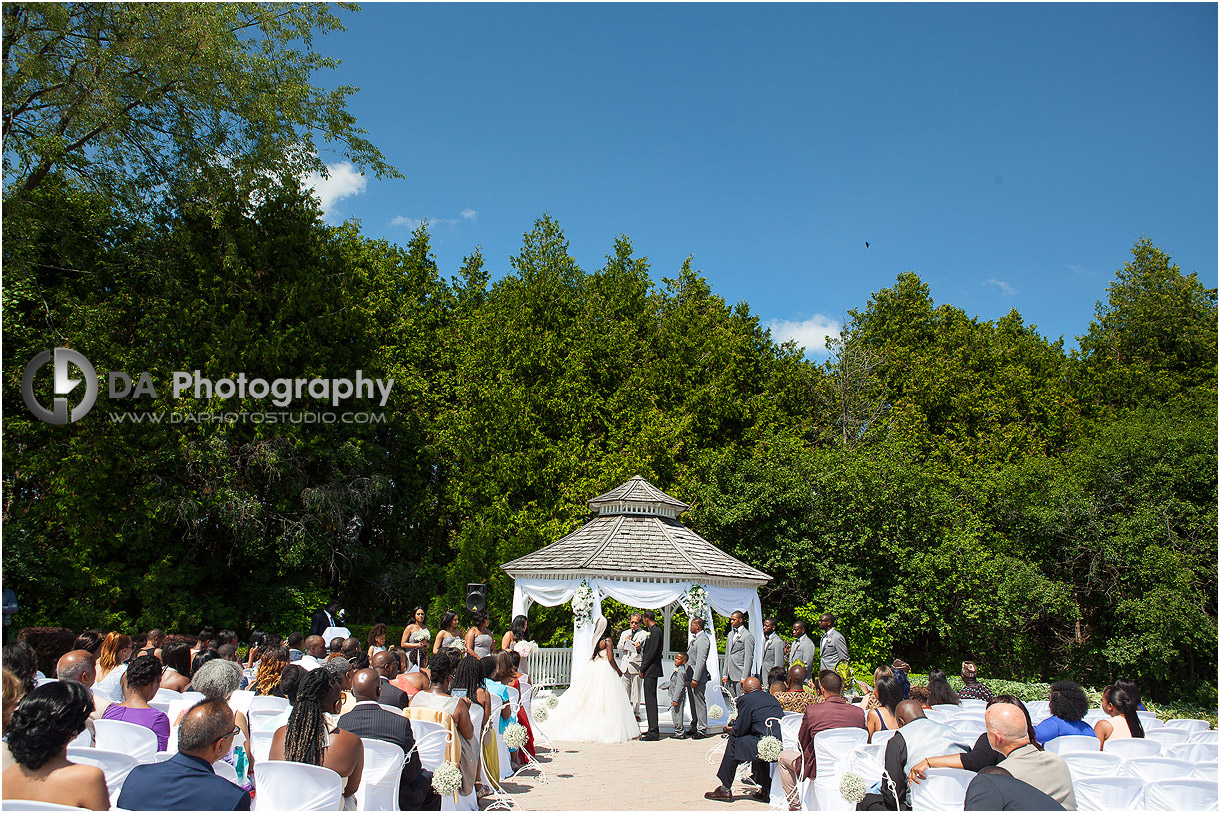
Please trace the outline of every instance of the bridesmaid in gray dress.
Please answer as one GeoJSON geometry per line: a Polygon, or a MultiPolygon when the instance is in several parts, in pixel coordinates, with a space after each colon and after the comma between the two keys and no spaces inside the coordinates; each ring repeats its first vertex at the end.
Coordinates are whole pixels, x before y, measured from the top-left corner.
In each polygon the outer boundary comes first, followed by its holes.
{"type": "Polygon", "coordinates": [[[466,634],[465,641],[467,651],[477,657],[482,658],[491,655],[494,643],[487,613],[482,610],[476,610],[471,613],[471,626],[466,634]]]}

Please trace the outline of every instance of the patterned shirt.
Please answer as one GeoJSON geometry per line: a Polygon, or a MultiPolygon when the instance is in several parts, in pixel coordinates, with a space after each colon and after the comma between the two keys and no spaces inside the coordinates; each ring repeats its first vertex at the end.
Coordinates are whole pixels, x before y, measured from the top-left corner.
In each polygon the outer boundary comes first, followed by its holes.
{"type": "Polygon", "coordinates": [[[810,704],[817,702],[821,699],[809,691],[786,691],[774,695],[785,712],[796,712],[803,713],[810,704]]]}
{"type": "Polygon", "coordinates": [[[993,694],[989,688],[980,682],[968,684],[957,692],[959,699],[973,699],[989,701],[993,698],[993,694]]]}

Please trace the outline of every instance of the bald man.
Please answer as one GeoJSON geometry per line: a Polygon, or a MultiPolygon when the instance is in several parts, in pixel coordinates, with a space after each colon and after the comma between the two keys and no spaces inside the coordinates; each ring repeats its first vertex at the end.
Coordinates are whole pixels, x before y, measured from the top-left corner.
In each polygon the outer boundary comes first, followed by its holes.
{"type": "Polygon", "coordinates": [[[1040,750],[1030,741],[1029,722],[1020,707],[1006,703],[996,703],[987,708],[985,717],[988,739],[993,749],[1006,757],[1000,763],[1013,777],[1030,785],[1055,799],[1067,810],[1075,810],[1076,806],[1071,775],[1066,763],[1058,754],[1040,750]]]}
{"type": "Polygon", "coordinates": [[[410,722],[406,717],[389,711],[381,705],[382,677],[374,668],[357,671],[352,680],[352,691],[357,701],[352,710],[341,716],[338,721],[339,727],[363,738],[380,740],[398,745],[405,754],[412,754],[403,765],[399,794],[400,810],[439,810],[442,799],[431,788],[432,773],[422,769],[418,754],[413,752],[415,742],[410,722]]]}
{"type": "Polygon", "coordinates": [[[740,762],[751,761],[753,779],[758,789],[746,797],[765,804],[769,803],[770,763],[758,759],[758,742],[761,737],[769,735],[782,740],[780,722],[784,713],[777,700],[769,693],[761,691],[761,683],[756,677],[750,676],[741,681],[742,694],[737,701],[737,718],[726,729],[728,739],[717,776],[721,784],[714,790],[704,794],[707,799],[732,802],[732,783],[740,762]]]}
{"type": "Polygon", "coordinates": [[[325,662],[327,653],[325,641],[321,636],[312,635],[304,639],[304,655],[297,662],[300,666],[308,671],[318,668],[325,662]]]}
{"type": "Polygon", "coordinates": [[[912,773],[913,766],[928,758],[960,754],[969,749],[967,744],[954,729],[927,718],[921,705],[917,701],[907,700],[898,704],[894,713],[900,728],[887,744],[884,762],[885,769],[879,793],[868,793],[860,804],[860,809],[866,810],[909,809],[908,790],[908,776],[913,781],[919,781],[912,773]]]}
{"type": "MultiPolygon", "coordinates": [[[[96,680],[96,657],[87,650],[72,650],[62,656],[56,664],[56,675],[59,680],[69,680],[80,684],[92,690],[96,680]]],[[[111,705],[111,701],[100,695],[94,695],[95,710],[90,716],[91,720],[101,719],[104,712],[111,705]]],[[[93,729],[90,724],[89,729],[92,735],[93,729]]]]}
{"type": "Polygon", "coordinates": [[[371,665],[380,677],[381,703],[404,709],[408,707],[409,699],[406,693],[389,682],[399,675],[399,661],[395,655],[387,651],[375,653],[371,665]]]}

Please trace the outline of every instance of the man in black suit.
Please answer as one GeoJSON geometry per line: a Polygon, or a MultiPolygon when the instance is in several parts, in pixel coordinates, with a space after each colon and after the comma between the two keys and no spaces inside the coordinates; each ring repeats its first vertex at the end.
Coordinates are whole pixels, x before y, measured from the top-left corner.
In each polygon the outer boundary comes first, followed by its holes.
{"type": "Polygon", "coordinates": [[[399,793],[399,806],[401,810],[440,810],[441,798],[431,787],[432,773],[422,769],[418,753],[412,753],[415,743],[410,722],[406,717],[392,713],[380,705],[382,685],[380,676],[373,668],[357,671],[353,679],[352,692],[357,701],[352,710],[338,718],[338,727],[364,738],[380,740],[398,745],[408,757],[403,765],[399,793]]]}
{"type": "Polygon", "coordinates": [[[371,667],[380,677],[380,695],[382,703],[404,709],[408,708],[409,700],[407,694],[390,683],[399,673],[399,663],[397,657],[392,653],[385,651],[376,653],[372,660],[371,667]]]}
{"type": "Polygon", "coordinates": [[[767,734],[782,741],[780,722],[784,713],[777,699],[767,692],[761,691],[761,682],[752,676],[742,681],[742,695],[737,701],[737,717],[727,729],[728,737],[724,754],[717,775],[721,783],[715,790],[705,793],[706,799],[730,802],[734,800],[731,788],[739,763],[746,761],[752,761],[752,775],[758,790],[746,796],[765,804],[769,803],[769,795],[766,790],[770,785],[770,763],[758,759],[758,740],[767,734]]]}
{"type": "Polygon", "coordinates": [[[656,623],[654,611],[647,610],[642,613],[642,620],[648,631],[648,637],[642,646],[640,671],[643,681],[648,729],[641,739],[647,741],[656,741],[660,739],[657,693],[658,680],[662,675],[661,661],[663,641],[663,634],[656,623]]]}
{"type": "Polygon", "coordinates": [[[332,600],[324,609],[320,609],[313,614],[311,621],[310,636],[321,636],[326,629],[333,626],[339,626],[339,620],[337,615],[340,608],[339,602],[332,600]]]}

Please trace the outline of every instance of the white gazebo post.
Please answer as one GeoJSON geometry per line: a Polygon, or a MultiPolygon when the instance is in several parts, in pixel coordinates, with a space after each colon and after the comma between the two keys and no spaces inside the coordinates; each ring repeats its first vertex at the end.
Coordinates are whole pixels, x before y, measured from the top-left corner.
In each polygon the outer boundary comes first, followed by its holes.
{"type": "Polygon", "coordinates": [[[673,602],[665,606],[663,610],[664,620],[664,652],[667,656],[672,651],[671,638],[672,620],[674,607],[673,602]]]}

